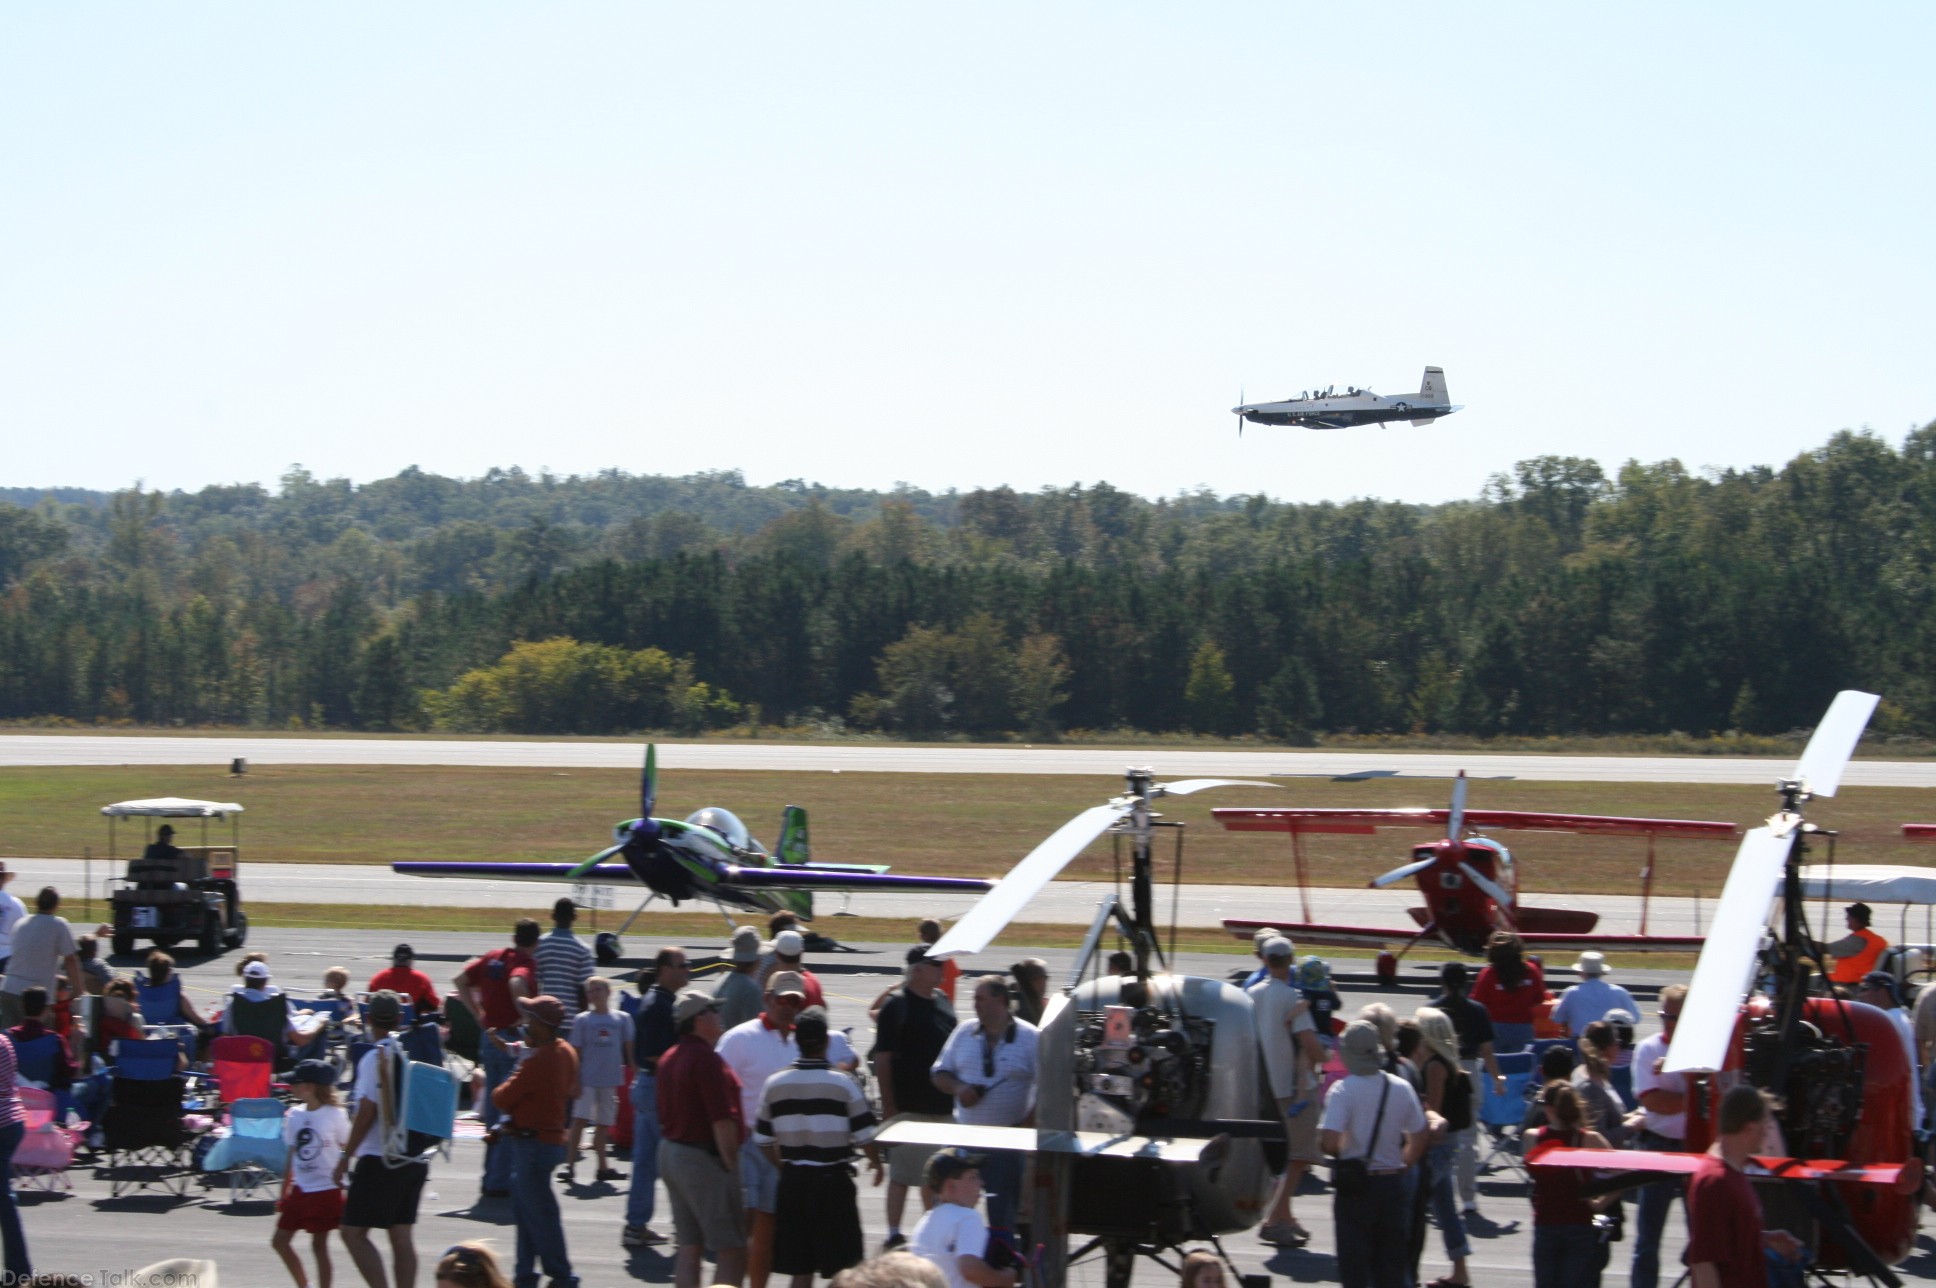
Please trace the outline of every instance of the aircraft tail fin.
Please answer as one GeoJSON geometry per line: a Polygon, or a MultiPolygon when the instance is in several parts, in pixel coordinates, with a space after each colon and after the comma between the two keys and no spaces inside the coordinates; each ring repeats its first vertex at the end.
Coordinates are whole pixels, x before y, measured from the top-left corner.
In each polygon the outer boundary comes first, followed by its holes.
{"type": "Polygon", "coordinates": [[[802,865],[811,861],[807,811],[804,807],[789,805],[784,808],[782,828],[776,852],[779,863],[787,865],[802,865]]]}
{"type": "Polygon", "coordinates": [[[1429,366],[1425,368],[1420,390],[1421,400],[1430,405],[1445,405],[1450,403],[1443,368],[1429,366]]]}

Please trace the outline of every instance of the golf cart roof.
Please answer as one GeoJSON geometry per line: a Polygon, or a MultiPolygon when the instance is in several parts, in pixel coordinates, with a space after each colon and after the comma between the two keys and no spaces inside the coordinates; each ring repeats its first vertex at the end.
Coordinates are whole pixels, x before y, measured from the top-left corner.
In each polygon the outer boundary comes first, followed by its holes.
{"type": "Polygon", "coordinates": [[[172,797],[119,802],[102,807],[100,813],[110,817],[217,818],[223,818],[243,812],[243,807],[236,803],[221,803],[172,797]]]}
{"type": "Polygon", "coordinates": [[[1801,873],[1803,897],[1936,905],[1936,868],[1900,865],[1836,865],[1831,868],[1824,865],[1804,867],[1801,873]]]}

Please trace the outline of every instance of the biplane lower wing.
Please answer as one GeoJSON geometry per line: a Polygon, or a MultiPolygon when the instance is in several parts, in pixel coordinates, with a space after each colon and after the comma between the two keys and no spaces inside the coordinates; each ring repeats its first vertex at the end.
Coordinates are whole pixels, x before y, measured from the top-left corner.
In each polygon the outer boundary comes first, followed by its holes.
{"type": "MultiPolygon", "coordinates": [[[[1250,939],[1259,928],[1279,929],[1296,943],[1336,947],[1382,948],[1411,941],[1420,935],[1422,927],[1378,928],[1249,919],[1225,919],[1222,926],[1237,939],[1250,939]]],[[[1629,953],[1697,953],[1705,942],[1701,937],[1582,933],[1546,933],[1521,931],[1520,936],[1527,948],[1610,950],[1629,953]]]]}
{"type": "MultiPolygon", "coordinates": [[[[1923,1173],[1919,1161],[1859,1164],[1835,1160],[1806,1160],[1782,1157],[1752,1156],[1744,1170],[1751,1179],[1768,1180],[1831,1181],[1898,1187],[1906,1184],[1919,1189],[1923,1173]]],[[[1540,1143],[1529,1152],[1524,1161],[1528,1166],[1543,1165],[1585,1168],[1603,1172],[1691,1175],[1699,1168],[1706,1155],[1698,1153],[1580,1148],[1573,1148],[1554,1143],[1540,1143]]]]}
{"type": "MultiPolygon", "coordinates": [[[[987,879],[891,874],[860,865],[788,865],[777,867],[728,866],[721,874],[722,884],[743,889],[782,889],[830,892],[935,892],[979,894],[994,885],[987,879]]],[[[393,872],[410,876],[565,883],[580,882],[639,885],[638,877],[623,863],[602,863],[588,869],[579,864],[546,862],[421,861],[392,863],[393,872]]]]}

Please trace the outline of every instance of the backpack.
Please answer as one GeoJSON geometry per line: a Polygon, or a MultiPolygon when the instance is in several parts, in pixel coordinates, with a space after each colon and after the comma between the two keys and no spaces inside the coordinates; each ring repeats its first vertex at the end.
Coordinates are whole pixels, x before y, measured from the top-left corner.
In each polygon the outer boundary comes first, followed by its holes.
{"type": "Polygon", "coordinates": [[[383,1158],[391,1168],[424,1161],[440,1148],[446,1150],[454,1132],[458,1088],[446,1067],[409,1060],[399,1046],[379,1047],[379,1123],[383,1134],[383,1158]]]}

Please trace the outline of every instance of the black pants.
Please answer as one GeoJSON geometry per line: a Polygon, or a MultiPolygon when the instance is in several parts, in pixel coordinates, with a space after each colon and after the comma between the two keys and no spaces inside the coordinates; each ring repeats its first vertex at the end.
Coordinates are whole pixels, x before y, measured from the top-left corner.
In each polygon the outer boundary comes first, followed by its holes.
{"type": "Polygon", "coordinates": [[[778,1185],[772,1270],[777,1274],[796,1275],[816,1274],[828,1278],[864,1260],[864,1245],[852,1167],[782,1164],[778,1185]]]}
{"type": "Polygon", "coordinates": [[[1365,1193],[1351,1197],[1334,1195],[1337,1264],[1342,1288],[1409,1288],[1411,1204],[1405,1172],[1395,1174],[1371,1176],[1365,1193]]]}

